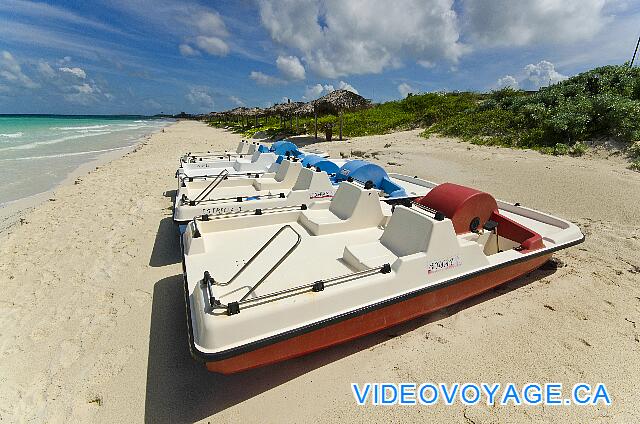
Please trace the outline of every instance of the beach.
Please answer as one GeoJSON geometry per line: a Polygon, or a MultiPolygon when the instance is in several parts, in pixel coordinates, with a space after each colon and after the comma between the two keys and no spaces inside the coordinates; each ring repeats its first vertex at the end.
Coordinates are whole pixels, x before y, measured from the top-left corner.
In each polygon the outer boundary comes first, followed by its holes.
{"type": "MultiPolygon", "coordinates": [[[[576,222],[587,236],[584,243],[556,254],[558,267],[547,267],[456,306],[352,342],[272,366],[226,377],[210,373],[189,355],[178,235],[171,216],[179,155],[189,151],[234,149],[242,136],[195,121],[181,121],[149,137],[125,154],[63,184],[0,233],[0,284],[4,291],[0,303],[0,420],[7,422],[308,422],[427,421],[473,423],[506,422],[634,422],[640,420],[637,389],[640,384],[640,229],[640,173],[625,169],[620,158],[549,156],[534,151],[478,146],[443,138],[422,139],[418,130],[312,145],[334,157],[355,156],[378,162],[388,170],[440,182],[454,182],[487,191],[499,199],[518,203],[576,222]],[[605,383],[612,398],[612,406],[530,407],[472,405],[393,407],[356,406],[350,384],[367,382],[498,383],[559,382],[569,387],[578,382],[605,383]]],[[[312,142],[308,137],[299,139],[302,145],[312,142]]]]}

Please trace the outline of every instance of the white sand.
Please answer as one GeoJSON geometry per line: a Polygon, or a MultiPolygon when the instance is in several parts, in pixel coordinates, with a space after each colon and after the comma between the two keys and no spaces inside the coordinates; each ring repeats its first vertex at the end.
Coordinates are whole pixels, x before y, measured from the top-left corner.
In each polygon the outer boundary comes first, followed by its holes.
{"type": "Polygon", "coordinates": [[[189,356],[177,237],[171,218],[171,195],[176,185],[174,174],[180,152],[234,147],[241,136],[183,121],[154,136],[135,151],[80,178],[80,183],[58,188],[52,198],[23,216],[24,223],[11,226],[0,240],[0,284],[3,289],[0,304],[0,420],[43,422],[146,422],[233,421],[255,422],[310,421],[447,421],[467,423],[548,421],[555,422],[639,422],[638,388],[640,384],[640,229],[640,174],[625,170],[618,161],[544,156],[535,152],[481,147],[439,139],[423,140],[414,131],[359,139],[343,143],[318,143],[319,147],[336,155],[354,150],[377,153],[378,160],[392,170],[441,182],[451,181],[484,189],[499,197],[576,221],[588,236],[585,243],[556,255],[567,265],[555,271],[539,271],[466,303],[356,341],[277,365],[233,376],[212,375],[189,356]],[[520,407],[441,405],[430,407],[356,407],[350,389],[350,382],[511,382],[519,384],[553,381],[570,386],[577,382],[606,383],[614,401],[611,407],[520,407]]]}

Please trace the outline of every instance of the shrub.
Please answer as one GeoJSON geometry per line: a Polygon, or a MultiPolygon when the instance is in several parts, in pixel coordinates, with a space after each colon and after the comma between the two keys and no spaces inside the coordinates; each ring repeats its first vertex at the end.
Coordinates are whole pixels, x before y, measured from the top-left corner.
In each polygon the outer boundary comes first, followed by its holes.
{"type": "Polygon", "coordinates": [[[569,149],[569,154],[573,156],[582,156],[587,150],[587,146],[585,143],[581,142],[577,142],[570,146],[569,149]]]}

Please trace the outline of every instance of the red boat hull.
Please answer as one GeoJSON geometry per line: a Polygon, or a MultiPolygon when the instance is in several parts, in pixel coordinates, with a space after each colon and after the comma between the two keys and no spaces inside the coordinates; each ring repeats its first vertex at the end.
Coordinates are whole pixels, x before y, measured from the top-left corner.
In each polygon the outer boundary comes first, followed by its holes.
{"type": "Polygon", "coordinates": [[[207,370],[214,372],[229,374],[271,364],[303,355],[363,336],[438,310],[468,299],[528,273],[539,267],[551,258],[551,253],[489,271],[457,282],[360,315],[325,326],[239,355],[217,361],[206,361],[207,370]]]}

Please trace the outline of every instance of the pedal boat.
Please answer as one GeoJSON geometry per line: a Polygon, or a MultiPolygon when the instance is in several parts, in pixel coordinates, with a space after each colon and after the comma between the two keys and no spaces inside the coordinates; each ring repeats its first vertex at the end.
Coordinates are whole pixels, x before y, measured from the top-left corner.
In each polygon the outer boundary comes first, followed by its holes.
{"type": "Polygon", "coordinates": [[[410,207],[395,204],[390,212],[379,199],[377,190],[367,189],[354,182],[343,181],[332,200],[313,204],[306,210],[266,213],[233,219],[193,220],[182,236],[185,297],[190,346],[193,357],[204,362],[209,371],[229,374],[286,360],[369,334],[465,300],[530,272],[549,260],[553,252],[582,242],[584,238],[578,227],[567,221],[523,207],[496,200],[489,194],[459,185],[424,183],[430,190],[410,207]]]}
{"type": "Polygon", "coordinates": [[[248,158],[239,158],[231,160],[225,160],[217,162],[207,161],[191,163],[184,163],[178,169],[176,174],[180,181],[185,178],[215,178],[219,173],[223,171],[232,175],[238,175],[252,173],[258,173],[273,172],[279,166],[279,156],[272,152],[262,153],[264,152],[256,152],[248,158]]]}
{"type": "Polygon", "coordinates": [[[228,179],[221,173],[216,180],[183,180],[182,185],[178,190],[174,205],[174,219],[179,225],[198,216],[234,216],[239,213],[275,209],[306,206],[320,199],[330,199],[334,194],[340,182],[349,179],[379,190],[380,197],[387,200],[395,200],[408,197],[418,197],[426,194],[426,188],[414,182],[396,181],[380,166],[366,161],[331,160],[318,156],[308,155],[301,162],[296,159],[284,160],[275,174],[264,174],[251,178],[234,178],[228,179]]]}
{"type": "Polygon", "coordinates": [[[245,141],[247,140],[241,140],[238,144],[236,148],[235,152],[226,151],[216,152],[206,151],[208,152],[189,152],[184,155],[180,158],[180,162],[183,163],[196,162],[201,158],[206,159],[223,158],[231,156],[250,155],[257,150],[257,147],[250,147],[256,145],[260,143],[245,141]]]}

